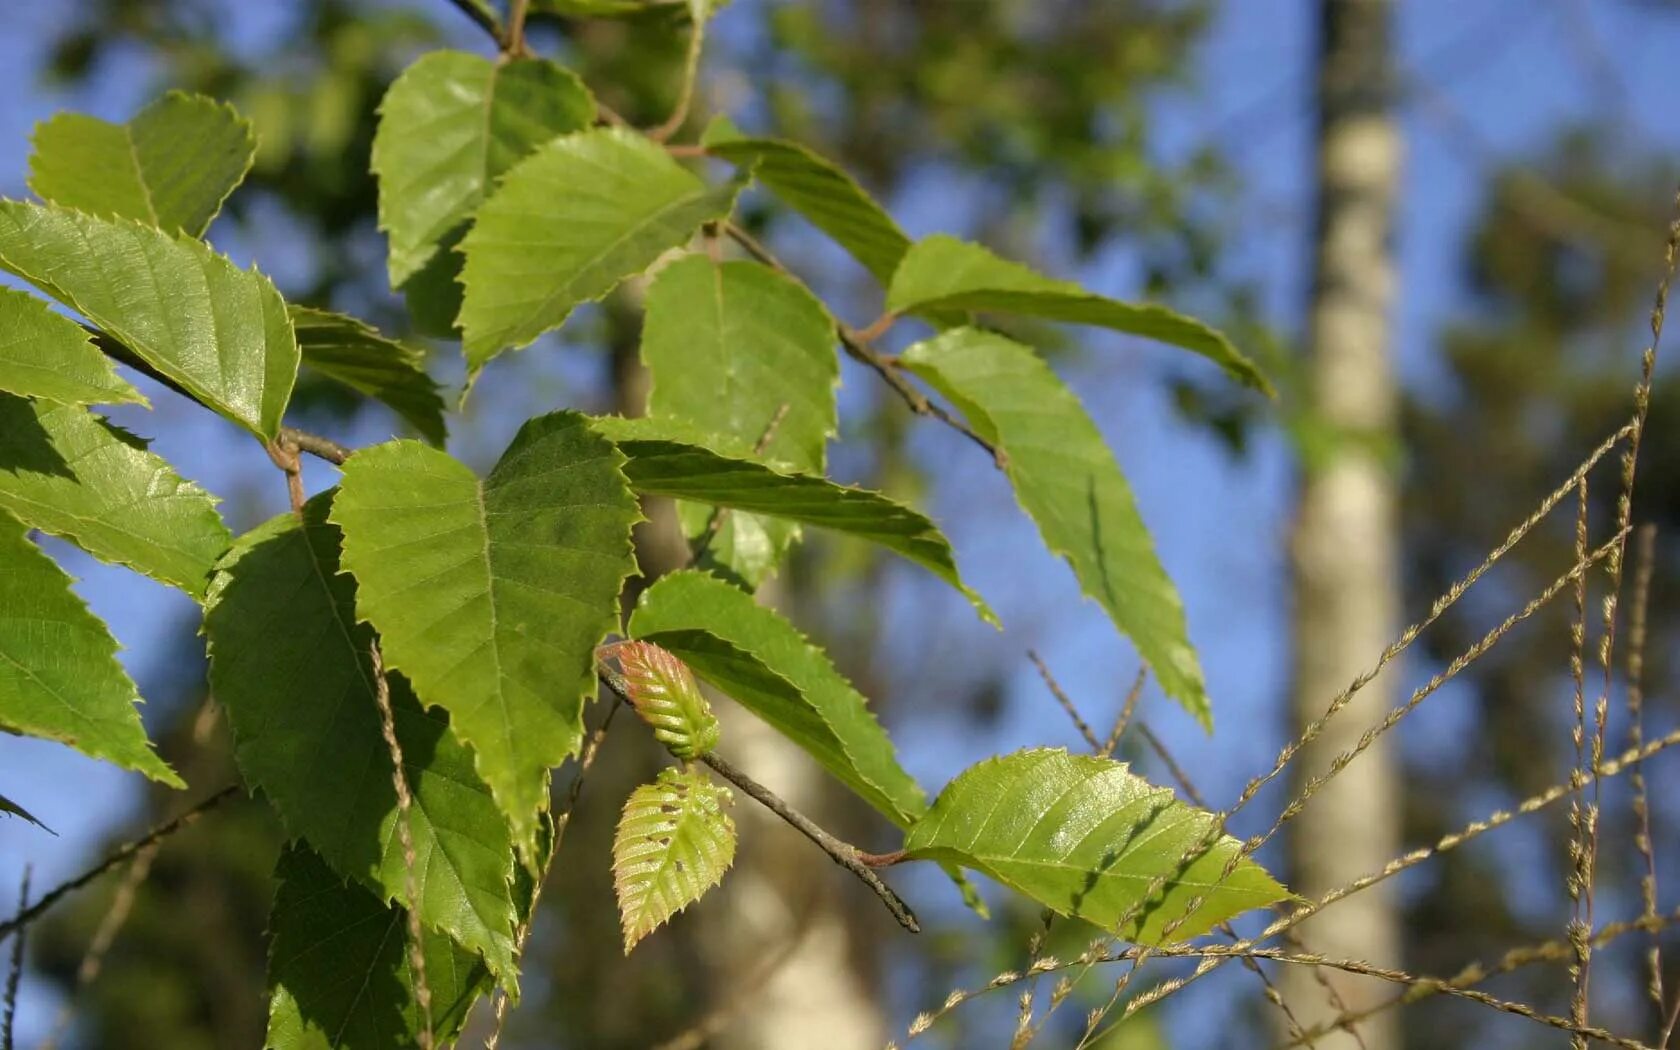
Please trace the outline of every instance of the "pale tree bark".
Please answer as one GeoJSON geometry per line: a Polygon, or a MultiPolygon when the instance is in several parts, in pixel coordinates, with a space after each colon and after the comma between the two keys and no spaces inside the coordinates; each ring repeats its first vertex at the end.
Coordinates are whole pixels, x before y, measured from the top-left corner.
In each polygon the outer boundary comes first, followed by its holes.
{"type": "MultiPolygon", "coordinates": [[[[1399,628],[1397,486],[1392,464],[1397,397],[1390,350],[1390,313],[1394,284],[1392,221],[1401,155],[1400,135],[1391,108],[1390,39],[1394,12],[1387,0],[1322,0],[1319,82],[1318,201],[1305,406],[1317,439],[1304,449],[1299,503],[1291,544],[1295,607],[1293,708],[1298,730],[1322,716],[1331,700],[1373,664],[1399,628]]],[[[1380,740],[1345,769],[1295,820],[1289,841],[1292,889],[1310,899],[1381,867],[1399,851],[1400,804],[1395,758],[1380,740]]],[[[1301,929],[1308,946],[1327,955],[1398,964],[1400,937],[1395,904],[1386,881],[1333,906],[1301,929]]],[[[1365,687],[1293,765],[1296,789],[1356,740],[1394,704],[1395,680],[1386,674],[1365,687]]],[[[1329,1019],[1337,1009],[1311,972],[1291,967],[1283,976],[1285,994],[1305,1025],[1329,1019]]],[[[1357,1035],[1341,1032],[1316,1040],[1321,1050],[1394,1050],[1401,1042],[1392,1011],[1360,1024],[1357,1035]]],[[[1381,984],[1322,970],[1347,1008],[1358,1009],[1390,994],[1381,984]]]]}

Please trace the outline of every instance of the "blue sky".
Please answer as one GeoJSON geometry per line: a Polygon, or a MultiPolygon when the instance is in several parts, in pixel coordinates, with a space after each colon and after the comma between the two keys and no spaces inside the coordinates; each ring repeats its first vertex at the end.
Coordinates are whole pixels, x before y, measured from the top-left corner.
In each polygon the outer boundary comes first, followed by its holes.
{"type": "MultiPolygon", "coordinates": [[[[1596,115],[1615,114],[1622,135],[1652,152],[1680,153],[1674,56],[1680,53],[1680,16],[1637,3],[1506,0],[1409,0],[1399,5],[1402,64],[1431,88],[1405,107],[1406,154],[1397,241],[1400,271],[1395,328],[1401,373],[1419,388],[1436,382],[1434,340],[1442,321],[1461,308],[1459,255],[1490,162],[1541,152],[1561,125],[1596,115]]],[[[1168,569],[1184,593],[1193,637],[1203,654],[1220,729],[1210,738],[1153,694],[1145,710],[1215,801],[1228,800],[1247,777],[1267,766],[1282,739],[1281,702],[1288,667],[1283,539],[1288,523],[1290,469],[1277,437],[1263,437],[1245,460],[1234,460],[1206,434],[1180,424],[1156,378],[1163,349],[1095,337],[1070,374],[1127,470],[1168,569]]],[[[923,426],[912,446],[925,462],[940,465],[929,504],[956,544],[965,574],[1012,625],[1001,638],[909,572],[894,574],[894,632],[946,654],[1004,654],[1013,698],[996,730],[983,736],[956,731],[935,717],[941,698],[901,702],[896,713],[906,764],[931,790],[988,752],[1027,745],[1077,743],[1022,655],[1037,645],[1095,724],[1111,718],[1137,663],[1096,605],[1081,599],[1068,571],[1043,552],[1033,525],[1017,512],[1004,479],[957,436],[923,426]],[[929,599],[940,603],[936,625],[919,613],[929,599]]],[[[1310,194],[1313,5],[1279,0],[1229,0],[1199,57],[1199,85],[1162,107],[1166,149],[1187,149],[1216,138],[1244,180],[1246,220],[1230,237],[1228,267],[1260,280],[1270,318],[1285,333],[1298,332],[1305,299],[1305,247],[1313,210],[1310,194]]],[[[0,738],[0,786],[59,832],[53,839],[13,821],[0,821],[0,908],[10,909],[22,863],[34,863],[36,886],[51,885],[80,868],[101,831],[126,815],[139,781],[51,743],[0,738]]],[[[151,71],[134,59],[85,95],[69,99],[44,93],[34,77],[39,46],[57,5],[19,5],[0,50],[0,193],[22,197],[29,128],[61,107],[121,121],[141,104],[151,71]]],[[[152,412],[120,411],[119,420],[156,439],[155,448],[213,490],[276,510],[282,493],[261,454],[202,411],[162,392],[152,412]],[[231,467],[225,450],[242,447],[231,467]]],[[[78,588],[126,646],[123,659],[143,688],[162,674],[149,656],[193,610],[184,597],[51,541],[46,545],[80,581],[78,588]]],[[[522,364],[491,370],[478,393],[474,439],[456,452],[483,465],[525,415],[553,407],[579,389],[577,369],[522,364]]],[[[910,185],[894,208],[913,235],[962,226],[964,215],[938,206],[938,187],[910,185]]],[[[1097,290],[1123,297],[1133,290],[1123,259],[1105,259],[1078,276],[1097,290]]],[[[37,1039],[52,1007],[36,983],[26,995],[19,1033],[25,1046],[37,1039]]],[[[1408,728],[1412,733],[1449,734],[1455,721],[1447,693],[1433,700],[1408,728]]],[[[1203,1045],[1221,1015],[1179,1016],[1185,1046],[1203,1045]]],[[[390,423],[371,418],[352,441],[387,437],[390,423]]],[[[911,892],[944,893],[935,883],[911,882],[911,892]]],[[[316,466],[312,488],[331,482],[329,472],[316,466]]],[[[848,365],[847,385],[871,382],[848,365]]]]}

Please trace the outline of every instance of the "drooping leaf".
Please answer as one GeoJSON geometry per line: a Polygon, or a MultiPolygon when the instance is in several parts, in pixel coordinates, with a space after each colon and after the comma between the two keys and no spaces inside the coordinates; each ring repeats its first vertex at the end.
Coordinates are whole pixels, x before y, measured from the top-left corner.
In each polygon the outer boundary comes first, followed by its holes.
{"type": "Polygon", "coordinates": [[[24,808],[5,796],[0,795],[0,813],[18,817],[48,832],[56,837],[57,833],[24,808]]]}
{"type": "Polygon", "coordinates": [[[1211,730],[1211,711],[1199,660],[1188,638],[1182,601],[1158,558],[1125,477],[1094,422],[1049,366],[1028,348],[995,333],[961,327],[909,348],[900,361],[961,408],[973,427],[1007,454],[1006,472],[1024,509],[1037,523],[1047,546],[1069,562],[1084,592],[1102,605],[1120,631],[1129,636],[1165,691],[1211,730]]]}
{"type": "Polygon", "coordinates": [[[330,519],[344,530],[344,563],[358,581],[357,612],[380,632],[387,666],[406,674],[422,701],[448,710],[454,731],[476,753],[476,767],[513,827],[515,843],[527,857],[547,795],[548,770],[575,752],[581,739],[583,702],[594,693],[593,649],[616,623],[616,601],[622,582],[634,568],[629,529],[640,513],[620,470],[622,456],[579,415],[563,411],[527,421],[487,478],[481,481],[455,459],[415,441],[396,441],[364,449],[349,459],[330,519]]]}
{"type": "Polygon", "coordinates": [[[1270,394],[1272,389],[1263,374],[1218,331],[1160,305],[1127,303],[1091,293],[1076,284],[1046,277],[1022,265],[996,256],[984,247],[941,234],[916,242],[905,255],[888,289],[887,308],[893,312],[981,311],[1019,314],[1058,321],[1103,327],[1178,346],[1208,357],[1241,382],[1270,394]]]}
{"type": "Polygon", "coordinates": [[[464,300],[460,318],[469,368],[474,373],[503,349],[523,346],[564,321],[576,305],[602,297],[624,279],[645,269],[665,252],[686,242],[702,223],[721,219],[732,210],[738,184],[711,187],[671,158],[662,147],[638,133],[617,128],[583,131],[553,140],[510,169],[493,195],[479,208],[474,225],[462,243],[464,300]]]}
{"type": "MultiPolygon", "coordinates": [[[[382,1050],[420,1045],[422,1023],[414,993],[405,913],[355,882],[347,882],[306,846],[293,844],[283,852],[276,869],[278,888],[269,921],[268,985],[271,997],[265,1050],[382,1050]]],[[[474,1002],[491,988],[490,974],[478,960],[442,934],[428,933],[421,939],[435,1045],[448,1046],[461,1029],[474,1002]]]]}
{"type": "Polygon", "coordinates": [[[627,641],[611,647],[625,682],[627,698],[639,717],[652,728],[655,736],[677,758],[690,762],[711,751],[719,740],[720,728],[690,669],[673,654],[657,645],[643,641],[627,641]]]}
{"type": "Polygon", "coordinates": [[[380,107],[380,120],[373,144],[371,167],[379,182],[379,225],[391,238],[388,265],[392,287],[400,287],[429,262],[451,232],[470,219],[500,175],[539,146],[557,136],[587,128],[595,119],[595,101],[574,74],[542,58],[525,58],[500,63],[475,54],[447,50],[430,52],[411,65],[389,88],[380,107]]]}
{"type": "Polygon", "coordinates": [[[186,786],[152,750],[135,706],[139,699],[136,688],[115,658],[117,646],[105,626],[70,589],[71,578],[28,540],[24,524],[0,512],[0,728],[54,740],[174,787],[186,786]]]}
{"type": "Polygon", "coordinates": [[[103,218],[128,218],[173,234],[202,237],[225,200],[249,170],[257,145],[251,125],[230,106],[203,96],[172,91],[140,111],[126,124],[114,124],[83,114],[63,113],[36,127],[30,163],[29,187],[45,201],[103,218]]]}
{"type": "Polygon", "coordinates": [[[907,826],[927,809],[923,791],[897,761],[892,743],[863,698],[823,653],[777,612],[756,603],[752,596],[708,574],[681,570],[662,577],[643,593],[627,627],[630,634],[672,651],[703,678],[766,721],[814,757],[830,773],[900,827],[907,826]]]}
{"type": "Polygon", "coordinates": [[[0,507],[30,526],[67,539],[101,560],[129,567],[202,599],[212,567],[232,541],[215,508],[215,499],[199,486],[178,476],[164,459],[148,451],[138,438],[77,406],[48,404],[0,394],[0,507]]]}
{"type": "MultiPolygon", "coordinates": [[[[760,457],[800,471],[822,473],[826,442],[836,429],[835,387],[838,377],[834,324],[821,303],[798,283],[752,261],[717,262],[695,254],[663,268],[648,288],[641,354],[650,374],[649,415],[684,420],[704,432],[733,439],[760,457]]],[[[708,557],[755,588],[781,560],[798,526],[742,513],[721,518],[705,547],[708,557]]],[[[713,528],[713,508],[702,504],[682,504],[682,519],[686,535],[696,540],[713,528]]]]}
{"type": "Polygon", "coordinates": [[[647,935],[719,883],[734,859],[736,836],[733,821],[723,809],[733,801],[728,789],[712,782],[704,771],[668,768],[661,771],[654,783],[637,787],[626,802],[613,844],[613,868],[626,954],[647,935]]]}
{"type": "Polygon", "coordinates": [[[144,396],[116,373],[111,362],[95,347],[85,331],[76,323],[51,311],[45,304],[22,291],[0,288],[0,391],[66,404],[128,403],[148,404],[144,396]]]}
{"type": "Polygon", "coordinates": [[[179,239],[128,219],[104,220],[74,211],[14,201],[0,201],[0,267],[26,280],[85,317],[208,406],[266,440],[275,438],[296,377],[299,353],[283,301],[268,278],[257,272],[241,270],[199,241],[179,239]]]}
{"type": "Polygon", "coordinates": [[[355,318],[316,309],[292,306],[289,310],[304,365],[392,408],[433,444],[441,445],[446,437],[443,402],[436,383],[424,369],[424,352],[380,335],[378,331],[355,318]]]}
{"type": "Polygon", "coordinates": [[[911,241],[887,212],[862,189],[858,183],[836,165],[799,144],[779,139],[747,137],[725,118],[718,117],[707,128],[701,140],[708,153],[750,170],[758,181],[856,258],[884,286],[889,284],[911,241]]]}
{"type": "Polygon", "coordinates": [[[842,486],[817,475],[787,473],[750,458],[752,452],[674,419],[599,417],[592,421],[595,429],[615,442],[628,459],[623,469],[632,486],[642,493],[703,502],[835,530],[877,543],[928,569],[964,594],[988,623],[997,621],[983,599],[961,582],[948,540],[926,516],[875,492],[842,486]]]}
{"type": "MultiPolygon", "coordinates": [[[[340,572],[340,531],[327,521],[331,492],[308,502],[302,520],[289,511],[244,535],[220,565],[205,607],[212,691],[227,712],[242,776],[272,803],[289,832],[306,840],[336,871],[373,888],[381,901],[410,904],[388,745],[383,738],[370,653],[374,632],[355,618],[355,582],[340,572]]],[[[422,710],[400,673],[387,674],[394,721],[412,801],[408,814],[422,921],[484,957],[494,972],[510,981],[513,974],[513,856],[508,828],[484,783],[474,774],[472,755],[450,732],[445,718],[422,710]]]]}
{"type": "Polygon", "coordinates": [[[1235,915],[1285,899],[1289,893],[1257,864],[1245,858],[1222,880],[1226,865],[1242,846],[1227,834],[1208,840],[1216,817],[1175,800],[1170,790],[1152,786],[1121,763],[1093,756],[1070,755],[1063,749],[1036,748],[988,759],[963,772],[949,784],[905,838],[909,857],[953,862],[979,871],[1065,916],[1074,916],[1138,943],[1188,939],[1235,915]],[[1152,886],[1162,878],[1162,888],[1151,895],[1152,886]]]}

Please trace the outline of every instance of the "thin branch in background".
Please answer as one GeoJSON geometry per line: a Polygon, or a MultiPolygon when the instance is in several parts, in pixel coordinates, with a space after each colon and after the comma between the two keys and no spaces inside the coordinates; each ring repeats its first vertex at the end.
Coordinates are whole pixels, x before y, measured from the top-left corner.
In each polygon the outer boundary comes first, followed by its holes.
{"type": "Polygon", "coordinates": [[[451,0],[452,5],[481,28],[494,40],[499,42],[502,37],[502,30],[494,12],[484,0],[451,0]]]}
{"type": "MultiPolygon", "coordinates": [[[[1641,747],[1644,742],[1643,715],[1643,688],[1644,658],[1647,641],[1649,599],[1654,569],[1656,527],[1647,523],[1638,530],[1636,541],[1636,564],[1630,610],[1629,644],[1627,658],[1627,693],[1630,747],[1641,747]]],[[[1643,918],[1657,915],[1658,887],[1656,862],[1651,833],[1650,801],[1643,769],[1636,767],[1630,774],[1635,845],[1644,865],[1640,883],[1643,918]]],[[[1653,930],[1647,952],[1648,990],[1659,1018],[1665,1007],[1663,987],[1660,936],[1653,930]]]]}
{"type": "Polygon", "coordinates": [[[1139,670],[1123,701],[1120,711],[1111,729],[1107,739],[1098,753],[1103,757],[1111,757],[1133,717],[1147,680],[1147,666],[1142,666],[1139,670]]]}
{"type": "Polygon", "coordinates": [[[161,843],[154,841],[136,854],[99,925],[77,969],[74,987],[64,1006],[60,1009],[46,1038],[37,1046],[36,1050],[54,1050],[70,1024],[76,999],[96,980],[102,968],[103,961],[131,913],[139,889],[148,876],[161,843]]]}
{"type": "Polygon", "coordinates": [[[1104,745],[1095,735],[1093,730],[1080,714],[1076,706],[1054,677],[1049,668],[1035,650],[1028,648],[1027,654],[1046,686],[1093,752],[1101,754],[1104,745]]]}
{"type": "MultiPolygon", "coordinates": [[[[5,987],[3,1009],[3,1023],[0,1027],[0,1050],[14,1050],[14,1026],[18,995],[24,960],[27,932],[26,927],[18,927],[14,934],[9,969],[5,987]]],[[[20,912],[28,909],[32,868],[26,863],[23,869],[19,894],[19,904],[20,912]]]]}
{"type": "Polygon", "coordinates": [[[147,847],[190,825],[206,812],[233,795],[239,789],[237,784],[224,787],[180,815],[156,827],[137,840],[118,849],[81,874],[54,888],[26,907],[20,903],[20,909],[13,917],[0,925],[0,940],[32,922],[65,895],[86,885],[147,847]]]}
{"type": "Polygon", "coordinates": [[[392,781],[398,804],[397,828],[404,864],[409,963],[412,975],[416,1001],[421,1015],[420,1050],[432,1050],[434,1039],[431,1015],[431,994],[425,970],[422,924],[419,915],[421,896],[416,872],[417,857],[413,842],[410,820],[412,798],[404,766],[402,749],[396,733],[388,680],[378,642],[374,641],[368,648],[383,736],[392,762],[392,781]]]}

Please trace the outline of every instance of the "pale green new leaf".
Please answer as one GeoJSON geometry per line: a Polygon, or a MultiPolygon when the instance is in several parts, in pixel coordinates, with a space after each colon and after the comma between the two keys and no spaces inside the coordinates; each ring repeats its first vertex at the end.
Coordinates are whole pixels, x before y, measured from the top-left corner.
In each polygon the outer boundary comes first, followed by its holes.
{"type": "Polygon", "coordinates": [[[1181,941],[1205,932],[1219,922],[1288,897],[1288,892],[1258,865],[1245,857],[1222,879],[1226,866],[1239,852],[1242,844],[1228,835],[1212,836],[1216,817],[1178,801],[1168,789],[1154,787],[1113,760],[1040,747],[988,759],[963,772],[949,784],[905,838],[907,856],[956,863],[985,874],[1065,916],[1077,917],[1134,942],[1181,941]]]}
{"type": "Polygon", "coordinates": [[[1182,601],[1158,558],[1127,481],[1094,422],[1049,366],[1028,348],[995,333],[961,327],[909,348],[900,361],[960,407],[973,427],[1006,454],[1006,471],[1022,506],[1038,525],[1047,546],[1069,562],[1084,592],[1102,605],[1120,631],[1131,639],[1165,691],[1211,730],[1211,712],[1200,663],[1188,637],[1182,601]]]}
{"type": "Polygon", "coordinates": [[[653,783],[637,787],[627,799],[613,844],[613,869],[626,955],[644,937],[720,882],[734,858],[736,839],[734,823],[724,810],[733,800],[728,789],[711,781],[703,770],[665,768],[653,783]]]}
{"type": "MultiPolygon", "coordinates": [[[[355,582],[340,570],[340,531],[327,521],[331,493],[310,500],[301,520],[289,511],[244,535],[220,565],[204,613],[212,691],[228,714],[242,777],[273,804],[289,833],[303,838],[338,872],[376,889],[380,900],[409,903],[406,865],[397,826],[398,810],[371,663],[372,630],[355,620],[355,582]]],[[[422,921],[482,956],[506,980],[513,980],[513,856],[509,831],[485,784],[474,774],[472,754],[449,731],[445,717],[422,710],[400,673],[387,675],[396,730],[412,800],[408,815],[422,921]]]]}
{"type": "Polygon", "coordinates": [[[888,288],[887,309],[894,312],[978,311],[1019,314],[1057,321],[1103,327],[1182,347],[1212,359],[1242,383],[1271,394],[1270,384],[1255,366],[1216,329],[1156,304],[1131,304],[1091,293],[1076,284],[1046,277],[1025,266],[997,256],[982,246],[937,234],[917,242],[906,253],[888,288]]]}
{"type": "Polygon", "coordinates": [[[118,647],[105,626],[70,588],[71,578],[28,540],[25,525],[0,512],[0,729],[51,739],[175,787],[186,786],[152,750],[135,706],[139,699],[135,687],[114,656],[118,647]]]}
{"type": "MultiPolygon", "coordinates": [[[[420,1046],[422,1024],[413,989],[406,915],[400,907],[388,905],[358,883],[347,882],[308,848],[294,843],[283,852],[275,870],[278,887],[267,927],[270,943],[267,981],[271,996],[265,1050],[384,1050],[420,1046]]],[[[490,975],[482,964],[443,934],[428,933],[421,938],[426,981],[431,998],[429,1016],[436,1046],[448,1046],[460,1031],[474,1002],[491,989],[490,975]]]]}
{"type": "Polygon", "coordinates": [[[445,441],[444,405],[437,384],[424,369],[423,351],[387,338],[356,318],[316,309],[293,306],[289,310],[304,366],[389,406],[433,444],[441,445],[445,441]]]}
{"type": "MultiPolygon", "coordinates": [[[[647,411],[653,416],[683,420],[703,432],[731,439],[760,457],[800,472],[823,472],[826,442],[836,431],[835,387],[838,377],[834,322],[820,302],[797,282],[753,261],[718,262],[693,254],[660,270],[648,289],[641,355],[652,379],[647,411]]],[[[755,588],[779,563],[798,527],[790,523],[733,513],[723,518],[706,547],[709,557],[755,588]]],[[[702,537],[710,530],[713,507],[684,503],[681,520],[690,539],[702,537]]]]}
{"type": "Polygon", "coordinates": [[[629,530],[640,514],[619,467],[624,458],[582,416],[564,411],[528,420],[485,480],[444,453],[413,441],[391,442],[362,450],[349,459],[330,519],[344,530],[344,564],[358,580],[357,613],[380,632],[386,665],[407,675],[423,703],[447,709],[454,732],[476,752],[476,768],[513,826],[515,845],[528,857],[547,799],[548,770],[575,752],[581,740],[583,703],[595,693],[593,649],[616,624],[616,601],[622,582],[634,569],[629,530]]]}
{"type": "Polygon", "coordinates": [[[66,404],[128,403],[148,404],[143,395],[116,373],[110,360],[95,347],[86,332],[74,322],[50,310],[47,305],[24,292],[13,289],[0,289],[0,391],[66,404]]]}
{"type": "Polygon", "coordinates": [[[391,238],[388,266],[391,285],[398,288],[427,265],[449,234],[470,218],[501,175],[536,148],[559,135],[588,128],[595,118],[595,101],[574,74],[542,58],[526,58],[499,62],[474,54],[448,50],[430,52],[411,65],[389,88],[380,106],[380,120],[372,148],[371,168],[379,181],[379,225],[391,238]]]}
{"type": "Polygon", "coordinates": [[[897,761],[891,741],[860,694],[823,653],[777,612],[757,604],[752,596],[719,579],[697,571],[679,571],[660,578],[640,598],[627,628],[631,636],[653,642],[679,656],[700,676],[763,719],[815,758],[824,768],[900,827],[907,826],[927,809],[923,791],[897,761]]]}
{"type": "Polygon", "coordinates": [[[779,139],[750,137],[739,131],[727,118],[718,117],[707,128],[701,140],[708,153],[752,171],[758,181],[856,258],[883,286],[888,285],[911,242],[884,208],[871,198],[852,177],[831,162],[797,143],[779,139]]]}
{"type": "Polygon", "coordinates": [[[494,194],[479,208],[473,227],[462,242],[464,299],[460,319],[469,369],[474,373],[505,348],[523,346],[564,321],[576,305],[602,297],[625,278],[645,270],[665,252],[686,242],[702,223],[723,219],[732,209],[738,184],[711,187],[670,157],[663,148],[635,131],[615,128],[584,131],[554,139],[509,170],[494,194]]]}
{"type": "Polygon", "coordinates": [[[961,582],[948,540],[927,517],[876,492],[841,486],[821,476],[785,472],[750,458],[751,452],[681,422],[667,419],[602,417],[592,421],[595,429],[615,442],[628,458],[623,471],[633,487],[643,493],[708,503],[839,531],[879,544],[924,567],[962,592],[989,623],[997,620],[982,598],[961,582]]]}
{"type": "Polygon", "coordinates": [[[25,279],[86,318],[200,401],[264,439],[275,438],[296,377],[299,353],[283,301],[268,278],[257,272],[241,270],[199,241],[180,239],[128,219],[104,220],[66,209],[0,200],[0,267],[25,279]]]}
{"type": "Polygon", "coordinates": [[[655,737],[677,758],[690,762],[710,752],[719,740],[720,726],[690,669],[671,652],[649,642],[636,640],[618,643],[609,650],[619,663],[625,696],[637,714],[653,731],[655,737]]]}
{"type": "Polygon", "coordinates": [[[127,218],[161,229],[164,233],[201,237],[230,193],[242,181],[255,156],[256,142],[252,127],[232,107],[203,96],[171,92],[144,108],[125,124],[114,124],[83,114],[63,113],[36,127],[30,163],[29,187],[43,200],[103,218],[127,218]]]}
{"type": "Polygon", "coordinates": [[[214,564],[232,541],[215,508],[216,500],[199,486],[178,476],[164,459],[146,450],[142,440],[75,405],[52,405],[0,394],[0,507],[32,527],[67,539],[101,560],[129,567],[202,599],[214,564]]]}

